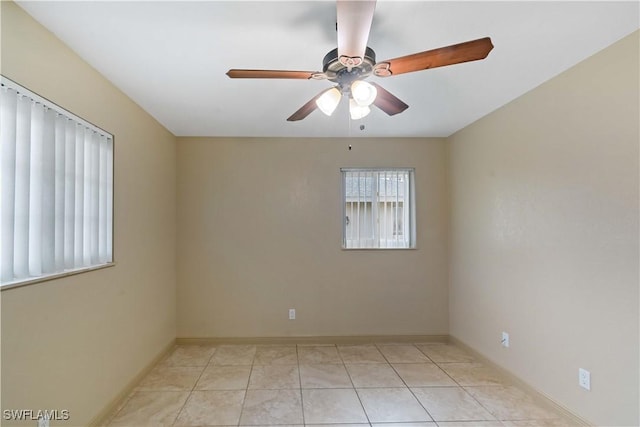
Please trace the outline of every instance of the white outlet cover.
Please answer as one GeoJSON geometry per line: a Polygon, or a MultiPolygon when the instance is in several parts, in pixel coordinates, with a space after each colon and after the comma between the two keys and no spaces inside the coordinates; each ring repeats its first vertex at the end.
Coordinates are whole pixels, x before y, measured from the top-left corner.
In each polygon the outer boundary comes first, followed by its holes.
{"type": "Polygon", "coordinates": [[[509,342],[509,334],[506,332],[502,332],[502,338],[501,342],[502,346],[508,348],[510,343],[509,342]]]}
{"type": "Polygon", "coordinates": [[[296,310],[294,309],[289,309],[289,320],[295,320],[296,316],[296,310]]]}
{"type": "Polygon", "coordinates": [[[579,385],[583,388],[590,391],[590,372],[582,368],[579,368],[579,385]]]}

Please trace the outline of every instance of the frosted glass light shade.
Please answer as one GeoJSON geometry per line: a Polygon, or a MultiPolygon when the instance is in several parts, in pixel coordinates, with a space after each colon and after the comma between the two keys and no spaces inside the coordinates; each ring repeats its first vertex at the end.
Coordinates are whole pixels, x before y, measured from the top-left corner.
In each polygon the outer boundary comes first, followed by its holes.
{"type": "Polygon", "coordinates": [[[357,80],[352,83],[351,88],[351,93],[353,98],[358,105],[363,106],[367,106],[371,105],[374,101],[377,95],[377,90],[374,86],[367,82],[359,80],[357,80]]]}
{"type": "Polygon", "coordinates": [[[341,98],[341,94],[339,90],[335,87],[326,91],[316,100],[316,104],[319,109],[325,114],[329,117],[334,112],[341,98]]]}
{"type": "Polygon", "coordinates": [[[370,110],[369,106],[365,106],[359,105],[358,104],[354,99],[350,99],[350,104],[349,106],[351,119],[353,120],[357,120],[362,118],[366,116],[370,113],[371,110],[370,110]]]}

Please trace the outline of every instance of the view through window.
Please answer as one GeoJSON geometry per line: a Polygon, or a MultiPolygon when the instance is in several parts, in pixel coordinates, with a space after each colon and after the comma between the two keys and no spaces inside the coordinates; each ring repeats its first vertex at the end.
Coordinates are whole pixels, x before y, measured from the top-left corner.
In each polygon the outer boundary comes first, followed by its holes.
{"type": "Polygon", "coordinates": [[[343,247],[347,249],[370,248],[415,248],[414,225],[413,181],[414,169],[342,169],[343,183],[343,208],[344,212],[343,227],[343,247]]]}

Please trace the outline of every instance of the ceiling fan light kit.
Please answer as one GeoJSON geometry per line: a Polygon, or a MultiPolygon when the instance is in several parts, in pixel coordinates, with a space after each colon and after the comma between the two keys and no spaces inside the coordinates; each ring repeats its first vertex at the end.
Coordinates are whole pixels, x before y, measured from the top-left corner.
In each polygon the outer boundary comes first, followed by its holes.
{"type": "Polygon", "coordinates": [[[358,120],[368,115],[371,111],[369,106],[365,105],[359,105],[353,98],[349,100],[349,104],[350,118],[353,120],[358,120]]]}
{"type": "Polygon", "coordinates": [[[327,90],[315,101],[317,106],[322,112],[330,117],[337,107],[341,99],[341,94],[339,90],[335,87],[327,90]]]}
{"type": "Polygon", "coordinates": [[[342,97],[343,93],[349,94],[350,115],[353,120],[357,120],[362,118],[369,114],[370,110],[369,106],[375,101],[377,93],[376,87],[366,82],[359,80],[355,80],[351,85],[349,89],[339,86],[334,87],[323,92],[315,101],[317,108],[321,110],[326,116],[331,116],[337,107],[342,97]]]}
{"type": "Polygon", "coordinates": [[[487,37],[383,61],[376,63],[376,53],[367,45],[375,8],[375,0],[356,1],[350,0],[337,0],[337,48],[324,55],[322,72],[312,71],[230,69],[226,74],[231,78],[247,78],[329,80],[338,85],[323,91],[305,104],[286,120],[295,121],[304,119],[317,108],[329,116],[335,111],[343,95],[348,96],[351,119],[355,120],[365,117],[370,111],[370,105],[374,105],[390,116],[400,113],[407,109],[408,105],[376,83],[369,83],[365,81],[369,76],[386,77],[422,70],[484,59],[493,48],[491,38],[487,37]]]}
{"type": "Polygon", "coordinates": [[[357,80],[352,83],[351,87],[351,91],[352,99],[360,106],[368,106],[372,104],[376,98],[377,90],[374,86],[369,83],[362,80],[357,80]]]}

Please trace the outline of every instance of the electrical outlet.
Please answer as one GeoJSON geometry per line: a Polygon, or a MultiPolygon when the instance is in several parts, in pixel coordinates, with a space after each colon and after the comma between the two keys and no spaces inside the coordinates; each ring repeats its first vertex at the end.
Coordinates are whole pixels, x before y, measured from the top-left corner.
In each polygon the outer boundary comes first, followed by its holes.
{"type": "Polygon", "coordinates": [[[501,343],[503,347],[508,348],[509,346],[509,334],[506,332],[502,332],[502,338],[501,343]]]}
{"type": "Polygon", "coordinates": [[[38,427],[49,427],[49,421],[48,417],[44,416],[46,417],[39,418],[38,421],[38,427]]]}
{"type": "Polygon", "coordinates": [[[590,372],[582,368],[579,368],[579,386],[583,388],[590,391],[590,372]]]}
{"type": "Polygon", "coordinates": [[[289,320],[295,320],[296,318],[296,310],[294,309],[289,309],[289,320]]]}

